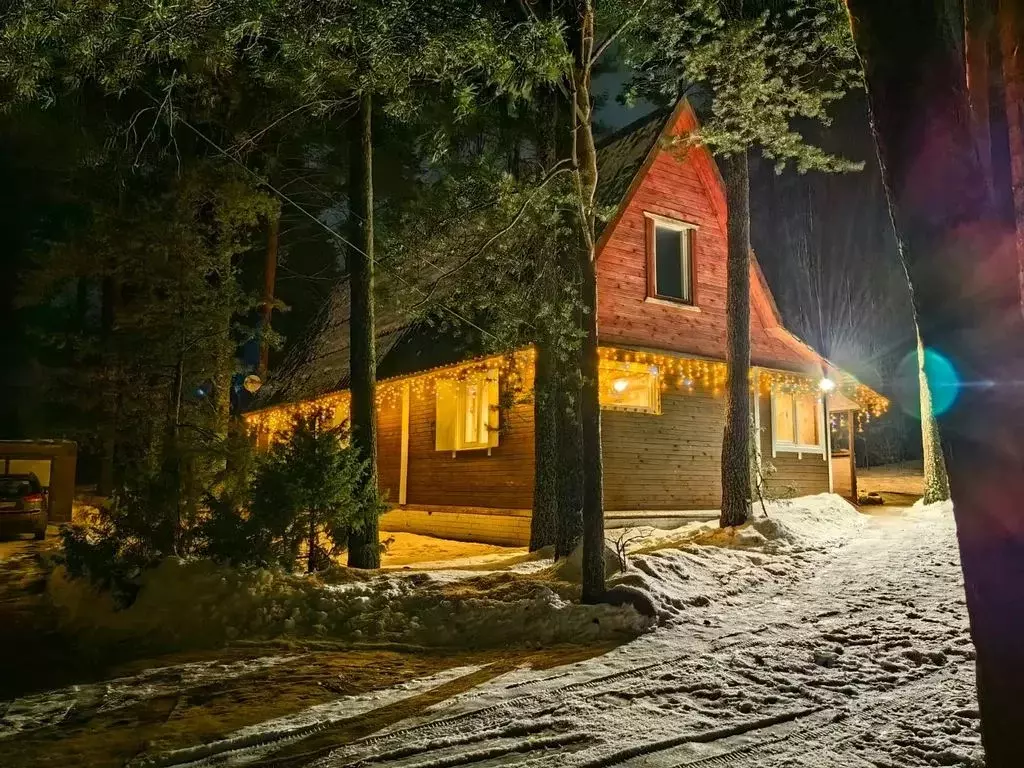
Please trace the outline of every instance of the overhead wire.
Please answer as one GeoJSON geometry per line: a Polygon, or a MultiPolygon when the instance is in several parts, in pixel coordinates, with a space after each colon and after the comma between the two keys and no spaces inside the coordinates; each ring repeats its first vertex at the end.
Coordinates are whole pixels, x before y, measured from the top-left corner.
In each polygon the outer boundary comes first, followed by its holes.
{"type": "MultiPolygon", "coordinates": [[[[426,298],[431,298],[424,290],[364,251],[309,211],[285,193],[251,169],[246,164],[226,150],[183,117],[178,115],[174,118],[176,123],[183,125],[193,132],[197,137],[240,168],[247,174],[257,180],[274,194],[349,248],[369,259],[376,268],[394,277],[402,283],[426,298]]],[[[499,338],[442,302],[438,301],[434,305],[445,311],[463,323],[495,341],[501,342],[499,338]]],[[[147,91],[143,92],[158,105],[163,103],[147,91]]],[[[436,269],[439,267],[424,260],[424,262],[436,269]]]]}

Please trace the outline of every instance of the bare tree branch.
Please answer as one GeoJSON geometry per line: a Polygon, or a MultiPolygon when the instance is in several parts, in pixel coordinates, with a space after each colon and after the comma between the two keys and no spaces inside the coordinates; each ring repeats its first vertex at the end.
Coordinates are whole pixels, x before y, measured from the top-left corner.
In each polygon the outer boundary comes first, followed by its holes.
{"type": "Polygon", "coordinates": [[[606,53],[608,49],[621,34],[626,29],[638,19],[648,1],[649,0],[643,0],[637,8],[633,15],[625,20],[614,30],[610,34],[597,48],[590,58],[590,66],[593,66],[606,53]]]}
{"type": "Polygon", "coordinates": [[[571,170],[564,164],[568,161],[564,160],[555,165],[521,206],[509,224],[495,233],[472,254],[466,258],[459,264],[440,275],[434,282],[424,298],[415,305],[413,309],[419,309],[429,301],[442,281],[464,268],[481,255],[495,242],[513,229],[521,220],[537,196],[547,184],[562,173],[571,170]]]}

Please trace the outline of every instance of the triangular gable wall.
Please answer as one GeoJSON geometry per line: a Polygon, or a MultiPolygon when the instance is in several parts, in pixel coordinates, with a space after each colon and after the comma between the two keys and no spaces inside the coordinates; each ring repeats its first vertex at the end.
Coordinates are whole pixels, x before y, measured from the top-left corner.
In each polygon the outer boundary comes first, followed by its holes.
{"type": "MultiPolygon", "coordinates": [[[[664,138],[686,134],[697,127],[696,115],[684,99],[666,121],[661,140],[656,142],[629,186],[613,218],[604,230],[598,244],[599,326],[602,342],[675,351],[724,360],[725,356],[725,287],[727,207],[721,176],[709,151],[702,147],[689,148],[684,157],[664,146],[664,138]],[[696,257],[697,309],[648,301],[645,211],[698,225],[696,257]]],[[[821,373],[821,357],[782,327],[777,308],[755,258],[751,263],[751,308],[752,360],[755,364],[821,373]]]]}

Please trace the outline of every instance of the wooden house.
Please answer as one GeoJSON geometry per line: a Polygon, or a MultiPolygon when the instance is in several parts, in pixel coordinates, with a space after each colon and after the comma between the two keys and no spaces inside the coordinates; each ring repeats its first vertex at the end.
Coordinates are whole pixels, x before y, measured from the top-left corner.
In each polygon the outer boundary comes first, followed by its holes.
{"type": "MultiPolygon", "coordinates": [[[[671,112],[651,115],[606,140],[599,151],[600,202],[617,210],[600,235],[597,258],[605,510],[610,524],[666,524],[685,515],[716,510],[720,500],[720,457],[724,420],[726,312],[726,205],[722,182],[710,153],[698,147],[681,154],[668,148],[666,139],[697,127],[692,109],[684,102],[671,112]]],[[[380,484],[394,508],[384,516],[381,527],[472,540],[520,544],[527,542],[534,481],[534,422],[531,398],[533,350],[496,357],[460,361],[435,359],[418,347],[401,313],[384,305],[378,316],[378,460],[380,484]]],[[[785,496],[818,493],[833,489],[828,398],[842,396],[844,404],[877,413],[887,406],[884,398],[836,369],[785,328],[757,261],[751,260],[752,396],[757,460],[768,487],[785,496]]],[[[317,403],[333,405],[342,419],[347,407],[348,335],[347,290],[336,293],[309,339],[266,384],[248,418],[268,436],[285,426],[293,411],[317,403]]]]}

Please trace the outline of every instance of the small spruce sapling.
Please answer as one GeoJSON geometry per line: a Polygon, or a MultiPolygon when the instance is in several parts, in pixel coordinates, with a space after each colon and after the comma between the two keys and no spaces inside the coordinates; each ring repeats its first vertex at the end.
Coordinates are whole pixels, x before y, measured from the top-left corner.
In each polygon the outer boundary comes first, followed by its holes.
{"type": "Polygon", "coordinates": [[[361,490],[369,464],[359,460],[347,443],[345,424],[335,425],[332,409],[317,408],[294,416],[288,438],[275,444],[257,466],[253,486],[249,522],[254,547],[266,561],[293,569],[305,549],[307,572],[316,570],[346,548],[350,534],[365,527],[369,515],[378,516],[383,508],[377,489],[361,490]]]}

